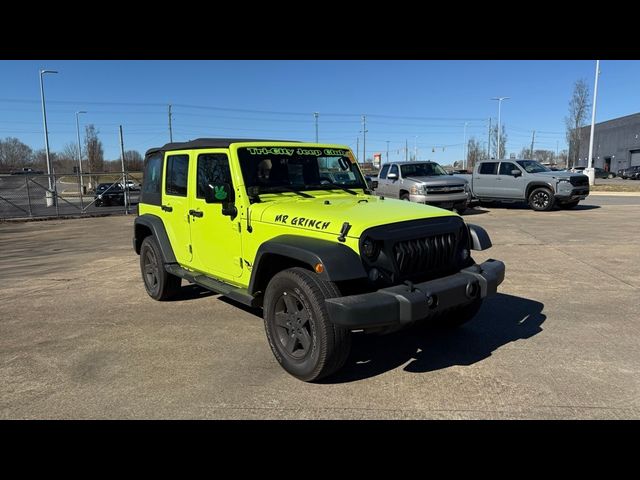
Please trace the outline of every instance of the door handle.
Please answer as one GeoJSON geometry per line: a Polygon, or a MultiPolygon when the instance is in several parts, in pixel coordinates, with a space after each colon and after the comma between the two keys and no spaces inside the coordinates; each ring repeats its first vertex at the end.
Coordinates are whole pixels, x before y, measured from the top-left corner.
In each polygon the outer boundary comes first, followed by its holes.
{"type": "Polygon", "coordinates": [[[167,205],[161,205],[161,209],[164,211],[168,212],[172,212],[173,208],[171,206],[167,205]]]}
{"type": "Polygon", "coordinates": [[[204,212],[191,209],[190,211],[189,209],[189,214],[195,217],[201,218],[202,216],[203,218],[203,213],[204,212]]]}

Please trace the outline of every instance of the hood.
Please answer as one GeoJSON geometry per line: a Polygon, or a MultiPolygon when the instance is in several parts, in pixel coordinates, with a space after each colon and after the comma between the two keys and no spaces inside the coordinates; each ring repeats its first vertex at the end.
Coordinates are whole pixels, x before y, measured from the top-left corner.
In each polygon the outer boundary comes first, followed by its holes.
{"type": "Polygon", "coordinates": [[[407,177],[404,179],[416,182],[423,183],[430,186],[443,186],[462,185],[468,182],[465,178],[448,175],[440,175],[438,176],[420,176],[422,177],[415,176],[407,177]]]}
{"type": "Polygon", "coordinates": [[[453,212],[435,207],[393,199],[384,199],[371,195],[348,195],[314,191],[306,193],[312,194],[315,198],[292,197],[289,193],[276,199],[262,198],[263,202],[254,204],[250,207],[251,221],[286,225],[308,230],[339,235],[344,222],[349,222],[351,226],[348,237],[358,238],[364,230],[375,226],[430,217],[457,216],[453,212]]]}

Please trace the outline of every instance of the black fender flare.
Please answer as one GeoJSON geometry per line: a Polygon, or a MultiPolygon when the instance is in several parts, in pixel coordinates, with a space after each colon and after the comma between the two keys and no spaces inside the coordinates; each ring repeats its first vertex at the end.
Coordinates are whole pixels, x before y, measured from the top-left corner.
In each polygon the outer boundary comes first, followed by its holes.
{"type": "Polygon", "coordinates": [[[134,221],[134,236],[133,240],[135,252],[139,255],[142,242],[145,236],[140,233],[146,228],[151,231],[151,233],[156,239],[160,248],[164,263],[177,263],[177,261],[172,248],[161,217],[151,214],[144,214],[137,217],[134,221]]]}
{"type": "Polygon", "coordinates": [[[556,191],[556,190],[552,184],[550,183],[539,181],[535,181],[530,183],[529,183],[526,188],[525,195],[525,200],[528,201],[531,193],[535,188],[543,187],[549,189],[555,197],[556,191]]]}
{"type": "Polygon", "coordinates": [[[484,228],[474,224],[467,224],[471,240],[471,249],[479,251],[485,250],[492,247],[492,243],[488,234],[484,228]]]}
{"type": "Polygon", "coordinates": [[[368,277],[358,254],[350,248],[341,243],[310,237],[285,234],[278,236],[261,244],[256,254],[252,269],[248,292],[253,295],[260,291],[265,280],[264,275],[271,270],[268,265],[270,257],[285,257],[308,265],[314,270],[316,264],[320,263],[325,268],[318,275],[324,280],[337,282],[368,277]]]}

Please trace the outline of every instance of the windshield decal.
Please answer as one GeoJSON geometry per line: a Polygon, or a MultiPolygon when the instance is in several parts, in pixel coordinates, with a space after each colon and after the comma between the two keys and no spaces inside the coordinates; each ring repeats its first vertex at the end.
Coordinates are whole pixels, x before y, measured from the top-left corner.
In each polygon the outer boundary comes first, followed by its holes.
{"type": "Polygon", "coordinates": [[[329,226],[331,222],[313,219],[302,217],[293,217],[289,222],[289,215],[280,214],[275,217],[275,222],[279,222],[285,224],[296,226],[299,226],[307,228],[314,228],[320,230],[326,230],[329,226]]]}

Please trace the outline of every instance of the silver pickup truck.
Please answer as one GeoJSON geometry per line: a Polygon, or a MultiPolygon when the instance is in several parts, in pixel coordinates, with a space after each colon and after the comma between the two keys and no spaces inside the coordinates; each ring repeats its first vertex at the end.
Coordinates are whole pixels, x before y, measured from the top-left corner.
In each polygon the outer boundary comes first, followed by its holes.
{"type": "Polygon", "coordinates": [[[576,207],[580,200],[584,200],[589,194],[588,176],[581,174],[562,171],[552,171],[534,160],[504,160],[500,161],[492,160],[479,162],[475,167],[472,175],[454,175],[469,181],[473,200],[478,200],[482,202],[501,202],[506,203],[527,202],[532,209],[539,211],[549,211],[555,206],[566,209],[576,207]]]}
{"type": "Polygon", "coordinates": [[[470,190],[467,181],[459,177],[450,175],[438,164],[434,162],[396,162],[385,164],[380,171],[378,177],[374,179],[374,191],[376,195],[427,204],[449,209],[454,209],[461,215],[466,209],[470,199],[470,190]]]}

